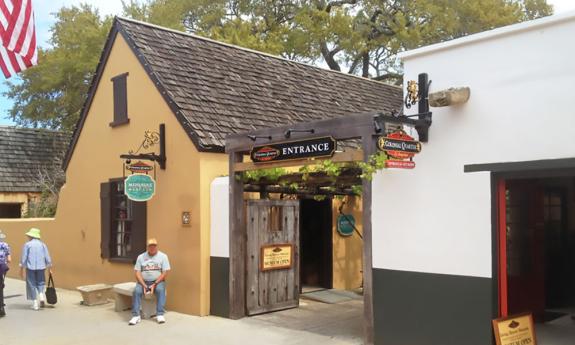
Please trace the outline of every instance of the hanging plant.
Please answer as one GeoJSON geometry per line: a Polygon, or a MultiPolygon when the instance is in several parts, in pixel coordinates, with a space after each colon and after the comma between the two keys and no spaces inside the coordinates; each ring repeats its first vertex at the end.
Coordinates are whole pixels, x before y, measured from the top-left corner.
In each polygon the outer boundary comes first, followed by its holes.
{"type": "MultiPolygon", "coordinates": [[[[379,152],[370,156],[366,162],[334,162],[331,160],[323,160],[314,165],[305,165],[301,167],[297,173],[291,173],[287,170],[283,168],[271,168],[245,171],[235,177],[244,183],[276,184],[289,188],[294,191],[304,189],[307,184],[309,184],[310,178],[323,178],[328,177],[330,182],[335,184],[341,176],[346,179],[358,173],[353,170],[360,170],[359,178],[371,181],[376,172],[385,168],[387,157],[383,152],[379,152]],[[301,174],[301,182],[295,181],[290,176],[295,176],[301,174]]],[[[349,186],[355,195],[362,195],[362,184],[356,182],[349,186]]],[[[337,191],[335,187],[324,187],[325,190],[337,191]]],[[[318,196],[324,200],[326,196],[318,196]]]]}

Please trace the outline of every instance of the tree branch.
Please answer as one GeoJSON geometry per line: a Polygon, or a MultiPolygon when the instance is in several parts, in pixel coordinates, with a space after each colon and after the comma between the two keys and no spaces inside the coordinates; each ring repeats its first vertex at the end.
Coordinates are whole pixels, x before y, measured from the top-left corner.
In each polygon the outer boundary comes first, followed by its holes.
{"type": "Polygon", "coordinates": [[[341,49],[340,47],[335,48],[334,50],[330,51],[325,41],[320,42],[320,49],[321,53],[329,68],[333,70],[341,71],[341,69],[334,57],[341,49]]]}
{"type": "Polygon", "coordinates": [[[333,7],[340,7],[347,4],[352,5],[353,5],[357,4],[358,0],[341,0],[339,1],[332,1],[328,3],[325,9],[326,12],[329,13],[333,7]]]}

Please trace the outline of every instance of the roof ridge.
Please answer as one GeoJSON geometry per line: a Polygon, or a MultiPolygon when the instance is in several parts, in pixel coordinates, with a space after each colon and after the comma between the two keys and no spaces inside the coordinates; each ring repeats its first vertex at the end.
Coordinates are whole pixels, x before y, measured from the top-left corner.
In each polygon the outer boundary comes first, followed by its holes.
{"type": "Polygon", "coordinates": [[[120,21],[124,20],[130,22],[155,28],[161,30],[194,38],[228,47],[245,51],[288,62],[311,68],[318,69],[322,71],[334,73],[343,76],[357,78],[367,81],[394,88],[401,89],[402,87],[382,82],[381,81],[335,70],[324,68],[307,63],[291,60],[283,57],[260,51],[220,41],[198,35],[177,30],[138,20],[119,16],[115,16],[116,20],[120,21]]]}
{"type": "Polygon", "coordinates": [[[0,124],[0,129],[10,129],[26,131],[50,132],[61,134],[68,134],[71,132],[62,130],[45,128],[41,128],[21,127],[16,125],[12,125],[0,124]]]}

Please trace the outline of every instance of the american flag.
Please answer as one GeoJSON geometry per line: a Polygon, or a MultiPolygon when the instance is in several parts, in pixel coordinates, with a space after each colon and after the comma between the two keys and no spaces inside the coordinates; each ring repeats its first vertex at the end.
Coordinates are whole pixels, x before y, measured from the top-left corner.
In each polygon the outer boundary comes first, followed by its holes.
{"type": "Polygon", "coordinates": [[[0,68],[5,76],[7,78],[28,68],[37,64],[37,57],[36,38],[34,22],[34,16],[32,8],[32,0],[0,0],[0,37],[1,41],[0,50],[0,68]]]}

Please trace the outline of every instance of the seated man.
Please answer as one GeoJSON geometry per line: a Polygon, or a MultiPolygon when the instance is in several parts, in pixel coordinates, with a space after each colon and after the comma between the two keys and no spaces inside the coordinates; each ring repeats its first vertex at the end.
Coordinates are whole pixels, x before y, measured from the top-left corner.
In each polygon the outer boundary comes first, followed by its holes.
{"type": "Polygon", "coordinates": [[[155,294],[157,298],[157,311],[156,318],[158,323],[165,323],[164,308],[166,299],[165,284],[165,279],[170,269],[169,259],[167,255],[158,250],[157,240],[152,238],[147,241],[147,251],[138,256],[135,266],[135,271],[137,282],[133,295],[132,312],[133,316],[129,322],[129,325],[135,325],[141,321],[140,313],[141,301],[144,294],[155,294]]]}

